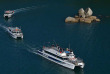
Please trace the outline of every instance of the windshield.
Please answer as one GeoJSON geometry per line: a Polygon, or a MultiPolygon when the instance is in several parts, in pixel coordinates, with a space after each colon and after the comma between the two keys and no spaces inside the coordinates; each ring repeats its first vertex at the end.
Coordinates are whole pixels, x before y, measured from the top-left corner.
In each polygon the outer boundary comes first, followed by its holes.
{"type": "Polygon", "coordinates": [[[11,32],[14,33],[23,33],[20,31],[16,31],[18,32],[11,32]]]}
{"type": "Polygon", "coordinates": [[[10,11],[5,11],[5,14],[12,14],[14,12],[10,11]]]}
{"type": "Polygon", "coordinates": [[[69,58],[64,58],[62,59],[67,60],[69,58]]]}
{"type": "Polygon", "coordinates": [[[4,13],[7,14],[12,14],[10,13],[4,13]]]}

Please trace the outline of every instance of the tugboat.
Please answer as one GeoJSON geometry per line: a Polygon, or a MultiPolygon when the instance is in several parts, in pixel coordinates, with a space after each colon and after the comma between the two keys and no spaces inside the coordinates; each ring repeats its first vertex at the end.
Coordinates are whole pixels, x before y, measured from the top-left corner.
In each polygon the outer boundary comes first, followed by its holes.
{"type": "Polygon", "coordinates": [[[17,38],[23,39],[23,34],[20,28],[16,27],[8,27],[6,28],[8,32],[14,39],[19,39],[17,38]]]}
{"type": "Polygon", "coordinates": [[[75,67],[84,68],[84,64],[85,65],[83,61],[80,59],[75,57],[75,56],[72,50],[68,49],[68,48],[65,50],[58,46],[54,46],[46,47],[42,46],[44,47],[40,50],[34,50],[33,53],[37,54],[53,62],[62,66],[73,70],[75,67]]]}
{"type": "Polygon", "coordinates": [[[11,18],[14,13],[14,11],[8,10],[9,11],[5,11],[4,14],[4,18],[11,18]]]}

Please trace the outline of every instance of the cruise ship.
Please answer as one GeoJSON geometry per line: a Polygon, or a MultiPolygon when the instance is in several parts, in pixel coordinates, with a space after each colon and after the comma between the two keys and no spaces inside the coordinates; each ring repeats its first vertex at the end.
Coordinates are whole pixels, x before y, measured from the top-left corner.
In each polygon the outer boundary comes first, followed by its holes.
{"type": "Polygon", "coordinates": [[[9,11],[5,11],[4,14],[4,18],[11,18],[14,13],[14,11],[8,10],[9,11]]]}
{"type": "Polygon", "coordinates": [[[61,48],[58,46],[52,46],[48,47],[44,47],[40,50],[35,50],[34,53],[39,55],[53,62],[62,66],[73,70],[75,67],[84,68],[84,64],[85,65],[83,61],[80,59],[76,58],[72,50],[71,50],[67,48],[65,50],[61,48]]]}
{"type": "Polygon", "coordinates": [[[21,38],[22,40],[23,38],[23,34],[20,28],[16,27],[7,27],[6,29],[9,34],[15,39],[21,38]]]}

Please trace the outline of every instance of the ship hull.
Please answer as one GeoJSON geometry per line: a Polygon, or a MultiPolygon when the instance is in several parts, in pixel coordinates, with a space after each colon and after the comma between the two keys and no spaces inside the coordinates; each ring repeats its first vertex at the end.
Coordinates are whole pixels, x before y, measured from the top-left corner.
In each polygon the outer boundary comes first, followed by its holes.
{"type": "Polygon", "coordinates": [[[55,63],[64,67],[74,70],[75,66],[74,64],[70,63],[67,62],[59,59],[44,52],[38,50],[34,52],[34,53],[39,55],[55,63]]]}

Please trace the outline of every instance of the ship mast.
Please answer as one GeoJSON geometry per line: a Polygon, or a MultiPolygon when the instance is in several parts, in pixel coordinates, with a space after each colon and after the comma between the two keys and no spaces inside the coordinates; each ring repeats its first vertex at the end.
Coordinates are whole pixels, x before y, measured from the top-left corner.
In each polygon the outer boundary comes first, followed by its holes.
{"type": "Polygon", "coordinates": [[[69,44],[69,51],[70,49],[70,42],[69,44]]]}

